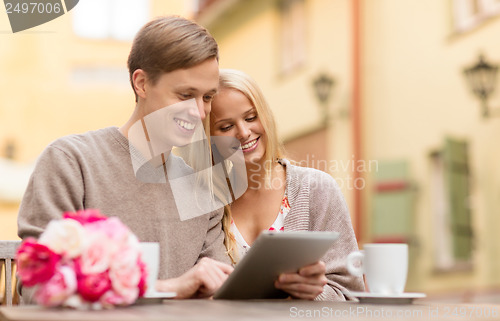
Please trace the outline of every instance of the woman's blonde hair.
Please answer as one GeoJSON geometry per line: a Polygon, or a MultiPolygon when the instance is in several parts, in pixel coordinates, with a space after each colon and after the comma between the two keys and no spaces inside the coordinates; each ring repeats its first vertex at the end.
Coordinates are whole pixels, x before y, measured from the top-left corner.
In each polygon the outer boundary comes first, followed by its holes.
{"type": "MultiPolygon", "coordinates": [[[[265,158],[264,164],[265,168],[265,186],[271,186],[273,164],[279,159],[284,158],[284,149],[282,144],[278,138],[276,125],[272,111],[260,88],[257,84],[255,80],[245,73],[241,71],[232,69],[221,69],[219,79],[219,90],[228,89],[237,90],[246,96],[256,110],[259,119],[265,131],[267,138],[265,158]]],[[[232,219],[230,205],[224,207],[224,216],[222,222],[223,228],[225,235],[225,245],[233,264],[237,262],[238,256],[234,235],[230,231],[230,227],[232,219]]]]}

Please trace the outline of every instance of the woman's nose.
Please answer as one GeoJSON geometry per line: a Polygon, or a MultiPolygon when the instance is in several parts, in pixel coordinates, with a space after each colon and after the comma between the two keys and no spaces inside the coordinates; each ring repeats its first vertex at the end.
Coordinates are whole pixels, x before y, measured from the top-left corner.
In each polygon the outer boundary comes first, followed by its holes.
{"type": "Polygon", "coordinates": [[[247,126],[243,124],[244,125],[238,125],[237,128],[237,138],[240,140],[244,140],[248,138],[250,136],[251,132],[250,128],[247,126]]]}

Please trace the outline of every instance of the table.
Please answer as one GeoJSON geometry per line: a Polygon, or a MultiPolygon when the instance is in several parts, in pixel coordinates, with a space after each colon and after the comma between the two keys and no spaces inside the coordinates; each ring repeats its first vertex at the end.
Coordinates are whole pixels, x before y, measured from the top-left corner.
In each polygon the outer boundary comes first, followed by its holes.
{"type": "Polygon", "coordinates": [[[204,300],[167,300],[162,303],[138,305],[110,310],[92,311],[84,311],[64,309],[51,309],[35,306],[0,307],[0,321],[87,321],[91,320],[114,321],[126,321],[173,320],[177,321],[194,320],[213,321],[238,320],[332,320],[403,320],[407,321],[418,320],[461,320],[465,321],[484,320],[500,320],[500,305],[479,305],[445,304],[424,302],[407,305],[365,304],[346,302],[339,303],[290,300],[244,301],[204,300]]]}

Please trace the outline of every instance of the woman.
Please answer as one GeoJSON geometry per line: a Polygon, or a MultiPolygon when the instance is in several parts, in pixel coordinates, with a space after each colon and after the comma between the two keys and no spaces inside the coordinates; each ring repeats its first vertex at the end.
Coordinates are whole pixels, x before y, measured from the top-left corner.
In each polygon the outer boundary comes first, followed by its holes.
{"type": "Polygon", "coordinates": [[[340,232],[340,238],[324,257],[324,261],[303,268],[297,273],[281,275],[276,283],[276,287],[288,292],[292,297],[307,299],[334,300],[347,300],[352,299],[347,290],[354,291],[364,290],[362,279],[348,274],[345,265],[345,257],[351,252],[358,249],[345,200],[335,180],[326,173],[313,169],[295,166],[285,159],[281,145],[277,138],[276,128],[272,113],[262,93],[254,80],[242,72],[234,70],[220,70],[219,93],[214,97],[210,118],[212,136],[230,136],[239,140],[244,157],[247,172],[248,188],[245,193],[226,208],[223,226],[226,236],[226,247],[233,262],[237,262],[263,230],[293,231],[304,230],[340,232]],[[327,284],[322,283],[323,278],[327,284]]]}

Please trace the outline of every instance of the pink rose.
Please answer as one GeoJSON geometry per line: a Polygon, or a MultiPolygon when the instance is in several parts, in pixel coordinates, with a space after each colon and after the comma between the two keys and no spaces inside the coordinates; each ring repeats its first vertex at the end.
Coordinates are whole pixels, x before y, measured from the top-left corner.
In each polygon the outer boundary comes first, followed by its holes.
{"type": "Polygon", "coordinates": [[[115,292],[124,298],[126,304],[131,304],[136,300],[139,294],[139,282],[141,278],[141,270],[138,264],[139,252],[129,246],[128,248],[122,248],[119,254],[114,259],[111,264],[109,275],[112,283],[112,287],[115,292]]]}
{"type": "Polygon", "coordinates": [[[82,298],[87,301],[92,302],[98,301],[104,293],[111,289],[111,282],[107,272],[102,272],[104,273],[85,275],[80,275],[78,278],[78,291],[82,298]]]}
{"type": "Polygon", "coordinates": [[[51,307],[60,305],[63,303],[76,291],[77,287],[76,275],[72,268],[67,266],[63,266],[58,269],[50,280],[39,287],[35,293],[35,300],[42,305],[51,307]]]}
{"type": "Polygon", "coordinates": [[[22,282],[25,286],[31,286],[48,281],[54,275],[57,263],[60,261],[60,256],[52,251],[47,246],[37,243],[36,239],[32,238],[27,238],[21,245],[17,251],[16,258],[18,274],[22,282]]]}
{"type": "Polygon", "coordinates": [[[112,290],[108,290],[103,296],[102,295],[99,302],[101,303],[104,308],[112,308],[113,306],[126,305],[124,298],[116,293],[116,292],[112,290]]]}
{"type": "Polygon", "coordinates": [[[86,274],[98,274],[106,271],[109,269],[110,263],[117,250],[119,244],[115,244],[109,240],[106,236],[101,233],[92,233],[94,234],[87,233],[88,237],[86,245],[81,254],[79,261],[81,273],[86,274]]]}
{"type": "Polygon", "coordinates": [[[139,292],[138,296],[141,297],[143,296],[147,289],[147,280],[148,274],[147,265],[139,258],[137,262],[138,265],[140,270],[140,279],[138,284],[139,292]]]}
{"type": "Polygon", "coordinates": [[[68,219],[66,218],[72,219],[77,221],[81,224],[84,225],[98,221],[105,220],[107,219],[107,217],[100,213],[99,210],[93,209],[87,209],[83,210],[78,210],[76,213],[72,212],[66,212],[63,214],[63,218],[68,219]]]}
{"type": "Polygon", "coordinates": [[[121,222],[117,217],[112,217],[106,220],[97,221],[87,225],[85,227],[89,233],[94,233],[98,232],[103,234],[110,239],[110,241],[117,245],[121,245],[127,242],[128,237],[131,233],[128,227],[121,222]]]}

